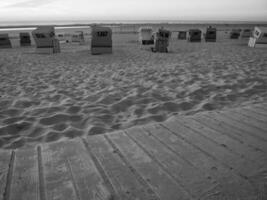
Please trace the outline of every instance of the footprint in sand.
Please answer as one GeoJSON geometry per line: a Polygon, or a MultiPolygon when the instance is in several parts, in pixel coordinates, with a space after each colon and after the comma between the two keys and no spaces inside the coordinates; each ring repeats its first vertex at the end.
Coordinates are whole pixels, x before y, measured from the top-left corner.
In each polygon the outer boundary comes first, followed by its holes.
{"type": "Polygon", "coordinates": [[[22,109],[27,108],[33,106],[35,106],[39,104],[40,103],[28,100],[17,100],[14,105],[15,108],[21,108],[22,109]]]}
{"type": "Polygon", "coordinates": [[[67,111],[68,113],[72,114],[76,114],[81,111],[81,107],[79,106],[72,106],[68,108],[67,111]]]}
{"type": "Polygon", "coordinates": [[[25,122],[20,122],[18,123],[10,124],[6,126],[0,128],[0,133],[4,134],[17,135],[21,132],[28,130],[31,128],[31,123],[25,122]]]}
{"type": "Polygon", "coordinates": [[[15,117],[19,116],[22,112],[22,110],[18,109],[11,108],[11,109],[4,110],[0,112],[1,115],[5,115],[11,117],[15,117]]]}
{"type": "Polygon", "coordinates": [[[80,121],[83,119],[81,115],[73,115],[61,114],[57,114],[50,117],[44,118],[42,118],[40,120],[40,124],[45,125],[51,125],[63,123],[67,121],[75,122],[80,121]]]}

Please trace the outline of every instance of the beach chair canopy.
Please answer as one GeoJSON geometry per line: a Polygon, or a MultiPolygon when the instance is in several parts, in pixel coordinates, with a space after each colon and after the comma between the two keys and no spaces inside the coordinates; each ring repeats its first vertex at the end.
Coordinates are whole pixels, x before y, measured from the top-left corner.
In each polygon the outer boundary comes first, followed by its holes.
{"type": "Polygon", "coordinates": [[[23,32],[19,34],[20,38],[20,42],[21,46],[30,46],[31,45],[31,41],[30,34],[27,32],[23,32]]]}
{"type": "Polygon", "coordinates": [[[0,48],[11,48],[12,47],[11,44],[8,34],[0,34],[0,48]]]}
{"type": "Polygon", "coordinates": [[[171,32],[168,30],[166,30],[162,28],[161,27],[158,31],[157,37],[158,39],[162,39],[169,40],[170,36],[171,36],[171,32]]]}
{"type": "Polygon", "coordinates": [[[111,28],[107,27],[93,26],[92,29],[92,37],[91,46],[94,47],[112,47],[112,32],[111,28]]]}
{"type": "Polygon", "coordinates": [[[197,29],[190,29],[189,32],[189,41],[193,41],[191,42],[197,41],[201,41],[201,32],[202,34],[201,30],[197,29]]]}
{"type": "Polygon", "coordinates": [[[152,27],[140,27],[139,30],[139,39],[142,40],[151,40],[152,34],[153,34],[153,30],[152,27]]]}

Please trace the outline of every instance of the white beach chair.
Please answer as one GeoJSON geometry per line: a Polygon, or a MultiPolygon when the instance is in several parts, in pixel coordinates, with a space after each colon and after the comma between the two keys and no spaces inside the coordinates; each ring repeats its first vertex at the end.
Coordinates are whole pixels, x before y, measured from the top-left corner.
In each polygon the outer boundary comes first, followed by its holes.
{"type": "Polygon", "coordinates": [[[139,34],[139,42],[141,46],[144,45],[153,45],[154,43],[153,35],[153,31],[152,27],[140,27],[138,32],[139,34]]]}
{"type": "Polygon", "coordinates": [[[248,44],[249,47],[262,48],[266,48],[267,46],[267,27],[255,27],[254,32],[253,30],[253,35],[254,36],[250,37],[248,44]]]}

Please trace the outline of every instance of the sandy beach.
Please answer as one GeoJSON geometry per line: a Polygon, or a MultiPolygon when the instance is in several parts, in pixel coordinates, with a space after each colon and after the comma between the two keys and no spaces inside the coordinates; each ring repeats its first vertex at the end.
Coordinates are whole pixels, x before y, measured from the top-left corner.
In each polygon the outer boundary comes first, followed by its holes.
{"type": "Polygon", "coordinates": [[[61,44],[61,53],[52,55],[36,55],[34,46],[27,48],[0,49],[0,148],[8,149],[46,142],[63,140],[80,136],[100,134],[154,122],[162,122],[174,115],[189,115],[208,110],[220,110],[226,108],[231,108],[267,101],[267,58],[266,49],[256,49],[247,47],[247,39],[232,40],[228,39],[227,31],[221,31],[217,43],[192,43],[177,40],[177,34],[173,33],[169,53],[153,53],[147,49],[141,49],[137,41],[139,36],[135,33],[113,34],[113,54],[94,56],[90,54],[90,44],[81,45],[75,44],[61,44]]]}

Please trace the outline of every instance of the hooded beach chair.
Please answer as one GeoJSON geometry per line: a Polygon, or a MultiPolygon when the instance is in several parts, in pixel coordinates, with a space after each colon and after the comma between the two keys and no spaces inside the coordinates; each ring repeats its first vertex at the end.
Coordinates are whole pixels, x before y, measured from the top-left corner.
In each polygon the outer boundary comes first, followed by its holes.
{"type": "Polygon", "coordinates": [[[216,42],[217,32],[216,28],[214,28],[210,26],[206,29],[205,37],[205,41],[208,42],[216,42]]]}
{"type": "Polygon", "coordinates": [[[108,27],[92,26],[92,30],[91,49],[91,54],[95,55],[96,54],[103,54],[112,53],[112,32],[111,28],[108,27]]]}
{"type": "Polygon", "coordinates": [[[0,48],[12,48],[12,47],[8,34],[0,34],[0,48]]]}
{"type": "Polygon", "coordinates": [[[30,34],[26,32],[21,33],[19,34],[20,40],[20,45],[23,46],[31,46],[31,41],[30,34]]]}
{"type": "Polygon", "coordinates": [[[230,39],[238,39],[240,36],[241,30],[239,29],[232,29],[230,33],[230,39]]]}
{"type": "Polygon", "coordinates": [[[201,42],[201,34],[202,34],[201,30],[197,29],[191,29],[189,30],[188,41],[193,42],[201,42]]]}
{"type": "Polygon", "coordinates": [[[250,37],[248,45],[250,47],[257,47],[261,48],[262,47],[266,48],[267,46],[267,27],[255,27],[254,32],[253,30],[253,35],[254,36],[250,37]]]}
{"type": "Polygon", "coordinates": [[[84,35],[82,31],[77,31],[76,33],[72,34],[72,39],[71,40],[72,42],[76,42],[80,44],[84,44],[85,42],[84,35]]]}
{"type": "Polygon", "coordinates": [[[179,31],[178,34],[178,40],[186,40],[187,34],[187,32],[185,31],[179,31]]]}
{"type": "Polygon", "coordinates": [[[60,51],[60,46],[59,41],[55,36],[55,31],[54,27],[50,26],[41,26],[36,29],[37,30],[32,31],[32,35],[35,41],[36,45],[36,51],[37,53],[48,54],[59,53],[60,51]]]}
{"type": "Polygon", "coordinates": [[[152,27],[140,27],[138,32],[139,34],[139,41],[141,45],[152,45],[154,44],[153,31],[152,27]]]}
{"type": "Polygon", "coordinates": [[[241,38],[250,38],[252,35],[252,30],[250,29],[245,29],[242,31],[241,38]]]}
{"type": "Polygon", "coordinates": [[[161,27],[158,31],[158,32],[155,33],[154,38],[154,47],[153,47],[150,49],[154,52],[166,52],[167,54],[168,50],[169,42],[171,36],[171,32],[162,28],[161,27]]]}

